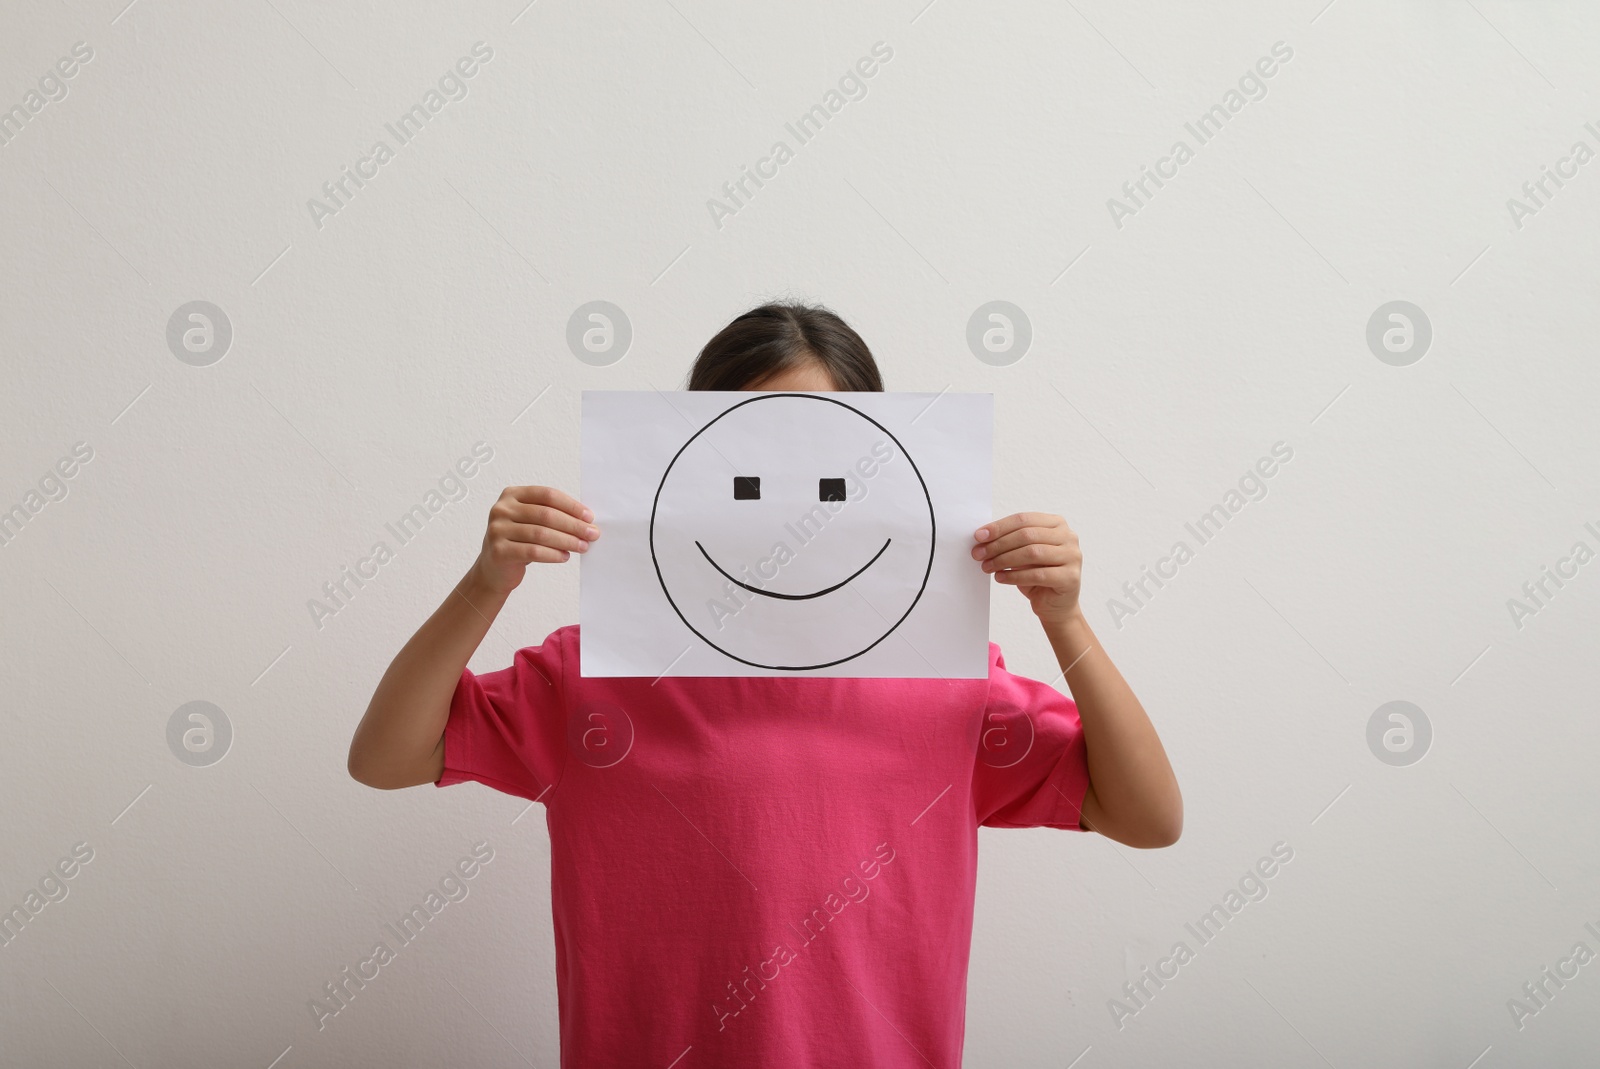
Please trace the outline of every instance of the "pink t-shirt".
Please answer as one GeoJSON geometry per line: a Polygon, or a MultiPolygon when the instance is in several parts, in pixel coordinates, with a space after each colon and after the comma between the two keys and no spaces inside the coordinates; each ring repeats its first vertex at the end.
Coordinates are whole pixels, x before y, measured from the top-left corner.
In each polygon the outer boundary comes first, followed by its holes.
{"type": "Polygon", "coordinates": [[[512,667],[480,675],[462,672],[445,732],[443,786],[471,780],[545,805],[549,836],[562,1066],[587,1069],[799,1067],[956,1069],[961,1063],[979,826],[1076,828],[1089,777],[1077,706],[1051,686],[1009,673],[992,643],[988,679],[704,678],[583,678],[579,672],[579,628],[570,625],[516,654],[512,667]]]}

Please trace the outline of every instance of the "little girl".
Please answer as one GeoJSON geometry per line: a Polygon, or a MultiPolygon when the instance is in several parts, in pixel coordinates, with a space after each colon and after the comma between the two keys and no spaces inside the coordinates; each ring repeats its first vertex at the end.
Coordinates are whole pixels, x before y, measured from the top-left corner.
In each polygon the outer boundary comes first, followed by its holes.
{"type": "MultiPolygon", "coordinates": [[[[1146,712],[1096,639],[1079,605],[1079,539],[1059,515],[1024,511],[998,519],[973,532],[972,564],[1024,593],[1047,636],[1075,702],[1046,684],[1010,673],[992,643],[987,679],[871,679],[806,677],[584,678],[579,671],[580,628],[563,626],[501,670],[476,676],[466,665],[529,564],[562,564],[600,538],[603,518],[553,487],[509,486],[493,506],[478,560],[388,667],[351,742],[348,770],[362,784],[387,789],[473,780],[547,807],[562,1066],[587,1069],[741,1067],[959,1067],[961,1062],[979,826],[1092,830],[1133,847],[1169,846],[1179,837],[1183,806],[1174,774],[1146,712]]],[[[798,304],[768,304],[739,316],[703,348],[690,375],[689,390],[882,391],[880,373],[863,339],[830,310],[798,304]]]]}

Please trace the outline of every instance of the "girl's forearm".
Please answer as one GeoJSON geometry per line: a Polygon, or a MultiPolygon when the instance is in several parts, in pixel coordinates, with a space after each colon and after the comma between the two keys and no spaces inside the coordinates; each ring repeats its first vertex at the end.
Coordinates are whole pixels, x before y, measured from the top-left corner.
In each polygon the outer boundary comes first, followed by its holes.
{"type": "Polygon", "coordinates": [[[442,756],[440,749],[454,691],[466,665],[505,602],[509,591],[496,591],[483,580],[475,564],[401,650],[385,672],[352,739],[348,760],[349,773],[367,786],[390,789],[421,784],[437,778],[442,756]]]}
{"type": "Polygon", "coordinates": [[[1143,706],[1100,644],[1079,608],[1059,617],[1040,618],[1078,709],[1087,749],[1093,807],[1086,803],[1085,810],[1093,830],[1130,845],[1143,847],[1169,845],[1177,840],[1182,827],[1182,801],[1176,778],[1161,742],[1143,706]]]}

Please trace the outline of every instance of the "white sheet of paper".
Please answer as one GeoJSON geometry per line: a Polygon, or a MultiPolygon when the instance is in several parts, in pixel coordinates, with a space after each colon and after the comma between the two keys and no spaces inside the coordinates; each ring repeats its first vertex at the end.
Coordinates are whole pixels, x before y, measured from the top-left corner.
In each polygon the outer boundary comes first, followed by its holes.
{"type": "Polygon", "coordinates": [[[603,535],[580,560],[581,673],[585,676],[793,676],[980,678],[986,676],[991,579],[970,556],[974,530],[990,519],[993,414],[991,394],[636,392],[585,391],[582,396],[580,499],[593,510],[603,535]]]}

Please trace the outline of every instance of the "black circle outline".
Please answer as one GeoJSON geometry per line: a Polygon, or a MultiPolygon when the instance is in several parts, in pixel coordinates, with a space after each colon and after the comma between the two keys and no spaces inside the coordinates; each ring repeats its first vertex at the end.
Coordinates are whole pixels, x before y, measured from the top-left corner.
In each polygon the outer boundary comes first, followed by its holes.
{"type": "Polygon", "coordinates": [[[900,441],[889,429],[856,408],[830,397],[806,393],[770,393],[751,398],[732,405],[696,431],[679,449],[668,463],[653,499],[649,531],[649,545],[652,563],[664,595],[675,613],[688,629],[713,649],[735,661],[754,667],[777,671],[808,671],[831,667],[864,655],[895,631],[913,611],[925,590],[937,549],[937,521],[925,481],[913,459],[900,441]],[[904,614],[882,635],[860,651],[840,659],[820,664],[801,666],[768,665],[742,658],[723,649],[704,635],[690,623],[675,603],[662,575],[655,551],[654,536],[659,499],[666,480],[677,460],[692,442],[718,421],[744,405],[778,397],[794,397],[833,403],[854,413],[887,434],[901,450],[917,478],[928,506],[930,521],[930,549],[928,563],[917,592],[904,614]]]}

